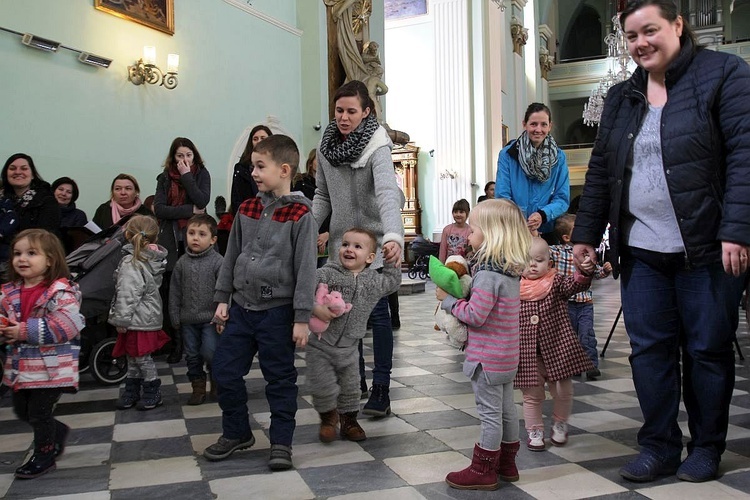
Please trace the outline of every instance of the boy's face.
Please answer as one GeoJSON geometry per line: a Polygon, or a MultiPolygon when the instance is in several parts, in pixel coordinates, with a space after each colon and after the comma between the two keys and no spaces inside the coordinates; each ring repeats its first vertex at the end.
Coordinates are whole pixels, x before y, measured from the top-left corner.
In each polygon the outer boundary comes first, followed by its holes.
{"type": "Polygon", "coordinates": [[[200,253],[206,250],[212,245],[216,243],[217,237],[212,235],[209,226],[206,224],[190,224],[187,228],[187,247],[194,253],[200,253]]]}
{"type": "Polygon", "coordinates": [[[535,238],[530,251],[531,260],[528,266],[524,272],[522,277],[533,280],[538,279],[544,276],[550,270],[550,259],[549,246],[540,238],[535,238]]]}
{"type": "Polygon", "coordinates": [[[342,243],[339,249],[339,258],[342,265],[345,269],[355,272],[359,272],[365,269],[366,266],[374,261],[375,255],[372,240],[368,235],[354,232],[348,232],[343,235],[342,243]]]}
{"type": "Polygon", "coordinates": [[[453,210],[452,215],[456,224],[461,225],[465,224],[467,220],[468,216],[467,212],[466,212],[462,210],[453,210]]]}
{"type": "Polygon", "coordinates": [[[268,153],[263,153],[253,152],[251,157],[253,168],[252,176],[258,187],[258,190],[262,192],[275,193],[281,192],[285,185],[288,189],[290,182],[290,175],[291,169],[289,165],[276,163],[268,153]]]}

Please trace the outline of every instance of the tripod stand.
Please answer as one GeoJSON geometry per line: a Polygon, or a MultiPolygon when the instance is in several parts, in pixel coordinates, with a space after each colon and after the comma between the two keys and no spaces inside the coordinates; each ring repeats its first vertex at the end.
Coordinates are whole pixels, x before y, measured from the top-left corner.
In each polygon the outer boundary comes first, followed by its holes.
{"type": "MultiPolygon", "coordinates": [[[[607,349],[617,325],[622,314],[622,307],[621,305],[610,330],[608,337],[603,348],[600,356],[603,358],[605,357],[605,353],[607,349]]],[[[740,361],[745,361],[737,338],[735,334],[734,342],[737,352],[740,361]]]]}

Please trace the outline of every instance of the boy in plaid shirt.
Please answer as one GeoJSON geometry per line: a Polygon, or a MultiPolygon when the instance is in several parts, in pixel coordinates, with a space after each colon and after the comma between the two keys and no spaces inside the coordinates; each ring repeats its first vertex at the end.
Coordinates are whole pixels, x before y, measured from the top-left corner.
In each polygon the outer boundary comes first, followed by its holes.
{"type": "MultiPolygon", "coordinates": [[[[586,372],[587,380],[594,380],[602,374],[598,368],[599,358],[597,348],[597,342],[594,330],[594,317],[593,294],[590,288],[574,295],[569,299],[568,308],[571,324],[577,335],[582,346],[594,365],[594,369],[586,372]]],[[[555,230],[562,244],[550,246],[550,252],[554,267],[558,269],[558,273],[567,276],[573,275],[575,271],[573,259],[573,247],[570,241],[575,221],[575,215],[565,213],[557,219],[555,225],[555,230]]],[[[610,262],[605,262],[603,266],[597,263],[593,277],[598,280],[610,275],[612,268],[610,262]]]]}

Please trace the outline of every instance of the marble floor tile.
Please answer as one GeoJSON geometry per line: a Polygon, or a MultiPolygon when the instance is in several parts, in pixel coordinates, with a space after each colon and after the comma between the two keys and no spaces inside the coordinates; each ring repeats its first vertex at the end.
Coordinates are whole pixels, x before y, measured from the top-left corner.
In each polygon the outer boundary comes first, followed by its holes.
{"type": "Polygon", "coordinates": [[[344,464],[348,464],[356,462],[365,462],[375,460],[372,456],[366,452],[356,443],[348,441],[336,441],[327,444],[319,443],[293,446],[293,461],[297,469],[302,469],[310,467],[319,467],[344,464]]]}
{"type": "Polygon", "coordinates": [[[84,429],[88,428],[110,426],[114,425],[116,412],[112,411],[113,412],[102,412],[81,414],[69,415],[62,415],[56,418],[73,429],[84,429]]]}
{"type": "Polygon", "coordinates": [[[416,490],[411,487],[404,487],[402,488],[398,488],[388,489],[371,492],[361,492],[329,497],[329,500],[381,500],[384,498],[388,498],[388,500],[428,500],[416,490]]]}
{"type": "Polygon", "coordinates": [[[147,426],[142,423],[116,424],[114,428],[113,441],[132,441],[179,436],[187,435],[187,431],[184,420],[163,420],[165,421],[150,422],[147,426]]]}
{"type": "Polygon", "coordinates": [[[391,410],[398,415],[404,414],[451,410],[451,408],[437,399],[435,398],[428,398],[416,398],[407,400],[391,401],[391,410]]]}
{"type": "Polygon", "coordinates": [[[27,433],[4,435],[0,437],[0,453],[13,452],[19,452],[27,450],[30,446],[33,440],[33,433],[27,433]]]}
{"type": "Polygon", "coordinates": [[[593,433],[632,428],[640,428],[642,424],[638,421],[631,419],[609,411],[599,411],[597,412],[578,413],[571,415],[569,422],[570,425],[586,431],[593,433]]]}
{"type": "Polygon", "coordinates": [[[161,485],[201,480],[201,473],[195,458],[186,456],[156,460],[151,460],[113,464],[110,479],[110,489],[113,490],[143,486],[161,485]]]}
{"type": "Polygon", "coordinates": [[[201,405],[192,406],[188,405],[184,405],[182,409],[185,418],[190,419],[214,417],[221,417],[222,413],[221,409],[217,403],[207,402],[201,405]]]}
{"type": "Polygon", "coordinates": [[[439,396],[435,398],[439,400],[451,407],[457,409],[472,408],[476,407],[475,397],[473,393],[468,394],[452,395],[443,396],[439,396]]]}
{"type": "Polygon", "coordinates": [[[392,435],[405,434],[419,431],[418,429],[400,418],[392,416],[387,418],[358,418],[358,422],[365,431],[368,437],[374,437],[392,435]]]}
{"type": "Polygon", "coordinates": [[[602,388],[610,391],[617,392],[628,392],[635,391],[632,379],[622,378],[623,379],[603,380],[593,381],[588,383],[593,386],[602,388]]]}
{"type": "Polygon", "coordinates": [[[452,451],[413,456],[390,458],[383,460],[384,463],[410,485],[416,485],[444,481],[445,476],[450,472],[454,471],[461,470],[469,465],[470,460],[460,453],[452,451]]]}
{"type": "Polygon", "coordinates": [[[472,425],[459,427],[455,427],[447,429],[437,429],[425,431],[429,434],[443,442],[447,445],[456,450],[472,449],[479,438],[480,430],[480,426],[478,422],[477,425],[472,425]]]}
{"type": "Polygon", "coordinates": [[[527,470],[523,471],[519,481],[513,484],[534,498],[542,500],[570,500],[596,497],[602,495],[609,495],[627,492],[626,488],[597,475],[578,465],[573,463],[527,470]]]}
{"type": "Polygon", "coordinates": [[[741,498],[748,498],[747,494],[723,484],[713,481],[702,483],[691,483],[682,481],[672,484],[638,489],[638,493],[653,500],[665,500],[686,499],[690,498],[699,499],[724,500],[733,500],[741,498]]]}
{"type": "Polygon", "coordinates": [[[292,470],[272,474],[244,476],[213,480],[208,483],[217,500],[233,500],[241,498],[248,498],[270,500],[283,500],[296,499],[301,500],[314,499],[315,495],[300,476],[298,472],[292,470]]]}
{"type": "Polygon", "coordinates": [[[93,444],[74,446],[66,446],[64,455],[57,460],[57,469],[72,469],[82,467],[88,467],[102,465],[106,464],[110,459],[110,454],[112,446],[110,443],[93,444]]]}
{"type": "Polygon", "coordinates": [[[570,436],[568,443],[562,447],[549,446],[548,451],[572,462],[582,462],[625,455],[636,454],[636,450],[595,434],[578,434],[580,435],[570,436]]]}

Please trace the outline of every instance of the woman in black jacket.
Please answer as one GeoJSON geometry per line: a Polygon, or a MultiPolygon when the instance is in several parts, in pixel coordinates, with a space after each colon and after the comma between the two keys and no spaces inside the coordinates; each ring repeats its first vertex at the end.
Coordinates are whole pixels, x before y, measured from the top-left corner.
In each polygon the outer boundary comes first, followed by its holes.
{"type": "Polygon", "coordinates": [[[230,198],[232,215],[236,215],[238,209],[241,203],[245,200],[256,196],[258,192],[258,188],[252,177],[252,173],[253,167],[251,161],[251,156],[254,146],[259,142],[273,134],[269,127],[263,125],[258,125],[252,128],[247,143],[243,153],[239,161],[234,167],[230,198]]]}
{"type": "Polygon", "coordinates": [[[28,155],[23,153],[16,153],[7,159],[1,172],[3,196],[12,201],[15,206],[15,211],[19,221],[17,231],[33,228],[42,228],[59,235],[61,216],[59,205],[53,195],[49,184],[43,180],[37,171],[32,158],[28,155]]]}
{"type": "Polygon", "coordinates": [[[79,189],[75,180],[69,177],[61,177],[53,182],[51,189],[60,207],[61,213],[61,227],[65,228],[70,227],[81,227],[86,225],[88,219],[85,213],[76,207],[75,203],[79,196],[79,189]]]}
{"type": "Polygon", "coordinates": [[[730,403],[734,384],[734,356],[732,345],[737,324],[743,276],[746,272],[750,242],[750,94],[750,68],[740,57],[699,47],[693,33],[671,0],[631,0],[620,15],[630,54],[639,66],[631,78],[608,91],[572,237],[576,264],[594,252],[609,221],[612,268],[621,275],[622,306],[632,351],[630,358],[634,383],[645,421],[637,437],[642,453],[619,470],[624,479],[647,482],[676,472],[678,479],[697,482],[714,479],[725,447],[730,403]],[[677,423],[681,385],[690,431],[687,458],[681,463],[682,433],[677,423]]]}

